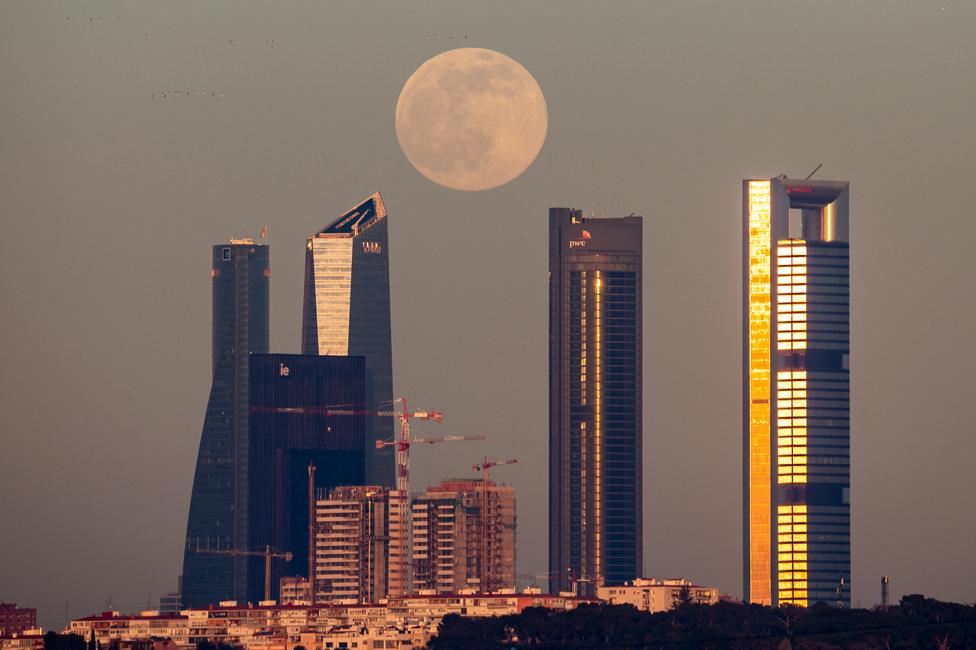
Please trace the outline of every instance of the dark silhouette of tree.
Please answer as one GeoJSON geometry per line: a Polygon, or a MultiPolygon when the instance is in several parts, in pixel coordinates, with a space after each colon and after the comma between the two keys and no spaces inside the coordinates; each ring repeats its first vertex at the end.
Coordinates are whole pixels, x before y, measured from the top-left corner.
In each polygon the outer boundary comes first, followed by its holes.
{"type": "Polygon", "coordinates": [[[715,605],[684,604],[670,611],[652,614],[639,611],[631,606],[583,605],[570,612],[530,607],[518,615],[474,619],[453,615],[443,618],[437,634],[429,643],[430,650],[475,650],[502,649],[553,650],[563,648],[582,650],[680,648],[707,648],[711,650],[776,650],[781,647],[796,650],[829,650],[843,648],[854,650],[958,648],[976,648],[976,607],[938,601],[920,596],[906,596],[900,604],[884,610],[842,609],[820,604],[809,608],[786,607],[774,609],[757,605],[720,602],[715,605]]]}
{"type": "Polygon", "coordinates": [[[84,638],[77,634],[68,634],[62,635],[52,631],[45,634],[43,638],[45,650],[86,650],[86,643],[84,638]]]}

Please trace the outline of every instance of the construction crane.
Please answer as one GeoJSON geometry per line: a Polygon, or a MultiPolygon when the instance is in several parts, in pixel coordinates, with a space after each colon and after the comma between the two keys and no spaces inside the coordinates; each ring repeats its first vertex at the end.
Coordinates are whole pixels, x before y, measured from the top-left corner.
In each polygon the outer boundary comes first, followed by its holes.
{"type": "MultiPolygon", "coordinates": [[[[443,421],[443,414],[435,411],[430,412],[421,410],[412,412],[408,409],[406,398],[400,398],[394,402],[400,402],[401,408],[399,412],[392,412],[400,420],[400,438],[390,441],[379,440],[375,442],[376,449],[380,449],[390,446],[395,446],[396,450],[397,471],[396,476],[396,489],[402,492],[405,499],[409,489],[409,452],[411,445],[420,444],[433,444],[445,442],[484,440],[485,436],[481,435],[469,436],[442,436],[422,438],[411,438],[410,433],[410,418],[439,422],[443,421]]],[[[375,415],[388,415],[389,412],[375,412],[375,415]]]]}
{"type": "Polygon", "coordinates": [[[420,410],[410,411],[405,397],[393,400],[394,409],[369,409],[355,408],[356,404],[347,404],[317,407],[252,407],[252,411],[280,413],[322,415],[327,417],[346,416],[395,417],[400,421],[400,435],[393,440],[379,440],[375,442],[376,449],[380,449],[390,446],[396,446],[396,489],[406,493],[409,489],[409,450],[411,445],[461,441],[484,440],[485,436],[481,435],[469,436],[444,436],[421,438],[410,438],[410,419],[433,421],[439,423],[443,420],[443,412],[420,410]],[[395,404],[400,404],[400,410],[396,409],[395,404]]]}
{"type": "Polygon", "coordinates": [[[263,556],[265,559],[265,588],[264,590],[265,600],[271,600],[271,559],[283,559],[289,563],[293,558],[293,553],[279,551],[268,545],[262,550],[228,549],[218,549],[200,548],[199,545],[194,549],[196,553],[203,554],[234,556],[263,556]]]}
{"type": "Polygon", "coordinates": [[[473,471],[482,471],[482,485],[483,489],[482,512],[483,516],[482,533],[481,593],[489,593],[490,585],[490,572],[488,564],[488,521],[489,501],[488,496],[489,468],[518,463],[517,459],[491,460],[486,456],[481,464],[472,465],[473,471]]]}
{"type": "Polygon", "coordinates": [[[568,578],[574,593],[580,596],[580,584],[585,583],[592,583],[594,581],[583,576],[577,578],[576,574],[572,567],[567,567],[566,569],[543,573],[527,574],[518,574],[517,579],[530,580],[537,585],[537,581],[545,580],[549,583],[550,591],[553,589],[552,580],[553,576],[565,574],[568,578]]]}
{"type": "MultiPolygon", "coordinates": [[[[410,418],[441,423],[444,414],[434,411],[409,411],[406,398],[399,398],[396,402],[400,402],[400,411],[394,414],[400,421],[400,436],[392,441],[378,440],[374,443],[377,450],[393,445],[396,450],[396,486],[399,496],[397,503],[401,523],[409,530],[408,520],[409,478],[409,453],[411,445],[480,440],[486,439],[484,435],[466,436],[442,436],[422,438],[413,438],[410,434],[410,418]]],[[[402,570],[404,590],[409,592],[410,570],[409,564],[405,564],[402,570]]],[[[406,563],[410,543],[408,536],[404,541],[406,545],[401,556],[406,563]]],[[[386,415],[386,412],[377,412],[377,415],[386,415]]]]}
{"type": "Polygon", "coordinates": [[[548,583],[553,575],[563,573],[563,571],[552,571],[554,572],[549,572],[529,574],[517,574],[516,578],[518,579],[532,582],[533,586],[539,587],[539,581],[546,581],[548,583]]]}
{"type": "MultiPolygon", "coordinates": [[[[485,435],[463,436],[442,436],[419,438],[413,438],[410,434],[410,419],[430,421],[439,423],[443,421],[443,413],[438,411],[410,410],[406,398],[399,398],[392,401],[392,409],[357,408],[357,404],[346,404],[318,407],[285,407],[268,409],[274,412],[323,415],[327,417],[349,416],[396,417],[400,423],[400,435],[392,440],[377,440],[374,445],[379,450],[393,445],[396,449],[396,471],[395,486],[399,495],[397,499],[399,514],[405,527],[408,519],[407,504],[409,496],[409,450],[412,445],[462,441],[485,440],[485,435]]],[[[313,507],[310,502],[313,498],[314,467],[309,467],[310,530],[309,534],[310,540],[314,540],[313,528],[314,522],[313,507]]],[[[404,589],[408,589],[409,577],[409,569],[405,566],[403,570],[404,589]]],[[[314,595],[315,581],[311,574],[313,570],[310,560],[309,583],[314,595]]],[[[404,562],[409,551],[409,540],[405,540],[407,547],[403,549],[404,562]]]]}

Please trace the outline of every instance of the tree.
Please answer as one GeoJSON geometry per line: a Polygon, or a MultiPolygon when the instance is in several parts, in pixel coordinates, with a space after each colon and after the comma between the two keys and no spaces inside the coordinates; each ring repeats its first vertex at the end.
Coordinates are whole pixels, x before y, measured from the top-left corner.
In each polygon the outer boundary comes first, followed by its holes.
{"type": "Polygon", "coordinates": [[[45,650],[86,650],[86,643],[83,637],[77,634],[73,634],[60,635],[52,630],[43,636],[45,650]]]}
{"type": "Polygon", "coordinates": [[[477,619],[452,615],[444,618],[437,634],[429,643],[430,650],[491,650],[589,647],[609,650],[625,648],[709,648],[713,650],[773,650],[791,648],[798,650],[872,650],[897,648],[906,650],[976,648],[976,607],[939,601],[918,596],[908,596],[900,604],[884,610],[847,609],[817,603],[809,608],[787,607],[775,609],[758,605],[723,602],[712,605],[679,606],[668,612],[651,613],[639,611],[630,606],[584,605],[568,612],[527,607],[521,614],[477,619]]]}

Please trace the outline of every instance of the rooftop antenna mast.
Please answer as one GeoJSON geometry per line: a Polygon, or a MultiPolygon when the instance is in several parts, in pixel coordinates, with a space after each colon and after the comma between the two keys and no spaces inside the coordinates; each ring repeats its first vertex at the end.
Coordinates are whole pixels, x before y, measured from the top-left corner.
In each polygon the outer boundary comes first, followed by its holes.
{"type": "Polygon", "coordinates": [[[808,174],[804,180],[809,180],[822,168],[823,164],[824,163],[819,163],[810,174],[808,174]]]}

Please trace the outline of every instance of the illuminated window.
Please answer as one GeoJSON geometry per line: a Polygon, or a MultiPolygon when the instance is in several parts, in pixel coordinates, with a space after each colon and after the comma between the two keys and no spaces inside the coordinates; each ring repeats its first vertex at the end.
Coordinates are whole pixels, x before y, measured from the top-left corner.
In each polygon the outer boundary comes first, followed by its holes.
{"type": "Polygon", "coordinates": [[[771,604],[772,594],[771,571],[771,528],[770,513],[771,501],[770,432],[771,418],[770,407],[771,385],[771,223],[770,182],[757,180],[748,182],[748,224],[749,388],[749,506],[749,591],[751,602],[771,604]]]}
{"type": "Polygon", "coordinates": [[[806,607],[808,603],[807,582],[807,574],[808,570],[806,550],[807,540],[807,506],[802,505],[780,505],[777,509],[777,525],[780,532],[779,537],[783,542],[779,546],[777,569],[778,578],[779,604],[789,604],[806,607]],[[784,551],[804,551],[790,553],[784,551]],[[789,530],[789,535],[783,532],[789,530]]]}
{"type": "Polygon", "coordinates": [[[807,388],[806,371],[793,371],[787,370],[777,372],[777,396],[778,400],[777,419],[777,483],[782,484],[806,483],[807,473],[807,451],[806,442],[807,388]]]}
{"type": "Polygon", "coordinates": [[[806,249],[803,240],[786,240],[779,242],[777,249],[777,294],[778,300],[777,350],[792,350],[807,349],[807,333],[806,322],[807,318],[806,303],[807,284],[806,249]]]}

